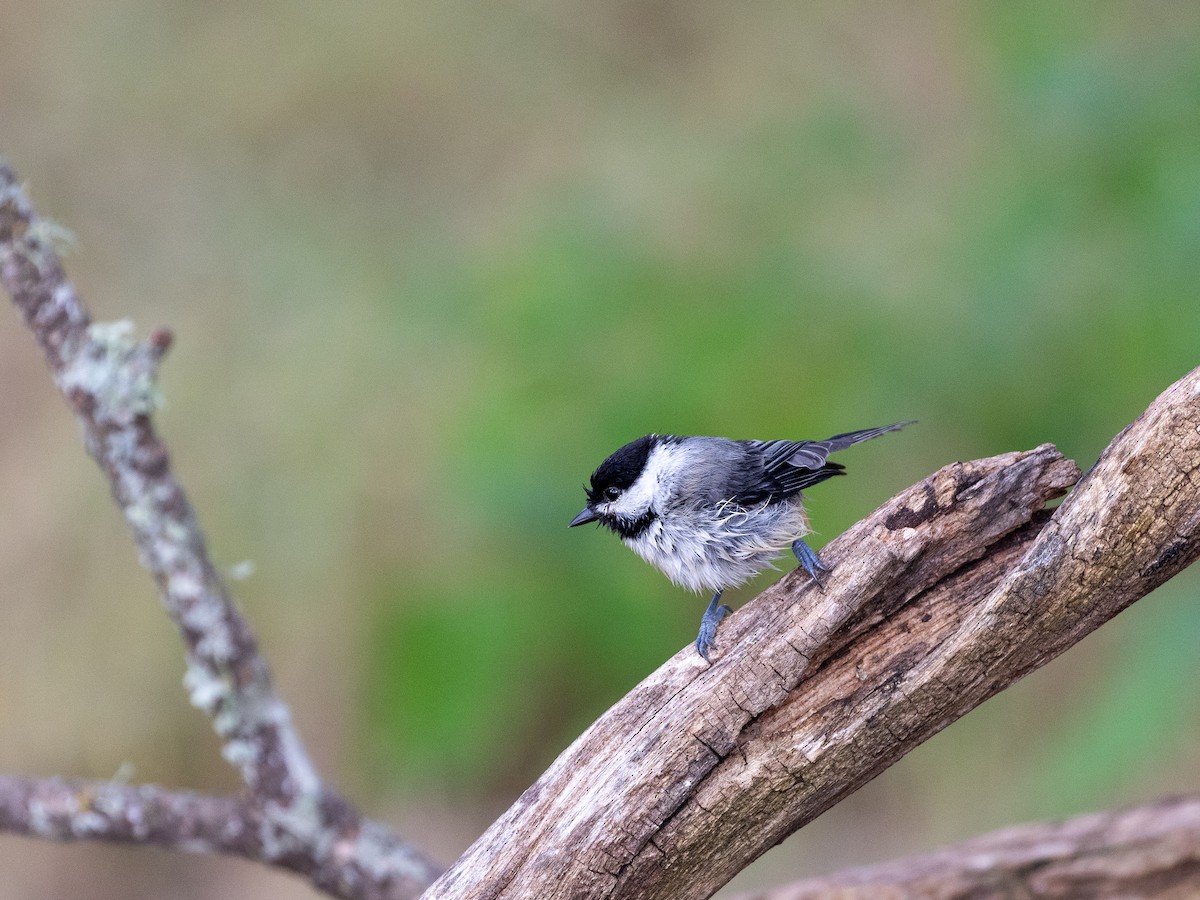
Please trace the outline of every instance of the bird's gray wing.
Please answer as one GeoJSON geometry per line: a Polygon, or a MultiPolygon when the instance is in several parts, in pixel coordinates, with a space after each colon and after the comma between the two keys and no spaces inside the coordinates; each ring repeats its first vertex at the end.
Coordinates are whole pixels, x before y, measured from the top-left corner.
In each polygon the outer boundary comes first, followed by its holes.
{"type": "Polygon", "coordinates": [[[829,451],[816,442],[775,440],[777,441],[745,441],[748,459],[757,459],[758,465],[748,466],[744,478],[733,499],[743,505],[751,505],[771,499],[784,499],[829,478],[842,473],[844,466],[826,461],[829,451]]]}
{"type": "Polygon", "coordinates": [[[844,473],[844,466],[827,461],[830,455],[853,445],[903,427],[911,422],[904,422],[881,427],[844,433],[820,441],[744,441],[749,457],[758,457],[759,467],[747,467],[753,475],[740,485],[736,500],[744,505],[760,502],[771,497],[786,498],[829,478],[844,473]]]}

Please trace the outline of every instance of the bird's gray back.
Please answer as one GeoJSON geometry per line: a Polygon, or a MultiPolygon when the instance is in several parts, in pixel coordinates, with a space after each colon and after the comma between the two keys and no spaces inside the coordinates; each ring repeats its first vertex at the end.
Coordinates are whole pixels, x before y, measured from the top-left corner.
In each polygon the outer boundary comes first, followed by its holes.
{"type": "Polygon", "coordinates": [[[687,504],[714,505],[731,500],[760,478],[762,470],[761,452],[748,442],[719,437],[685,437],[679,441],[680,465],[677,478],[677,487],[672,496],[672,503],[682,503],[682,498],[687,498],[687,504]]]}

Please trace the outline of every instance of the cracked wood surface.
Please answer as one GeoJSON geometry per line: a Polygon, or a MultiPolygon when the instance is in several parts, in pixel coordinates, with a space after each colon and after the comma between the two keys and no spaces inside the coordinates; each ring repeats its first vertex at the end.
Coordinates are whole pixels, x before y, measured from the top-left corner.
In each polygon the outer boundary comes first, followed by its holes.
{"type": "Polygon", "coordinates": [[[1079,471],[1050,446],[947,467],[901,494],[830,544],[823,556],[834,568],[823,592],[790,574],[725,622],[712,668],[686,649],[643,682],[583,734],[486,834],[424,895],[428,898],[706,898],[752,860],[987,698],[1059,653],[1194,560],[1200,547],[1200,368],[1172,386],[1121,434],[1053,515],[1041,511],[1047,500],[1068,490],[1079,471]]]}

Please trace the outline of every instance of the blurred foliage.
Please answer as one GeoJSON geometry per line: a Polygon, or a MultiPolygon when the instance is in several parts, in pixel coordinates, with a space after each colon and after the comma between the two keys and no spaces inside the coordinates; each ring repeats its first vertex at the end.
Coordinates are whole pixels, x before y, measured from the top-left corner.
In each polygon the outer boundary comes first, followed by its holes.
{"type": "MultiPolygon", "coordinates": [[[[703,604],[650,570],[609,535],[564,527],[582,503],[581,483],[610,450],[647,431],[808,438],[915,417],[920,425],[846,454],[850,476],[814,490],[810,503],[821,544],[898,490],[946,462],[1053,442],[1084,466],[1162,389],[1200,361],[1200,9],[1182,4],[1004,3],[894,6],[683,3],[364,4],[324,7],[119,3],[96,7],[53,0],[32,17],[0,4],[1,146],[45,210],[80,236],[69,265],[100,316],[171,323],[180,337],[165,375],[164,427],[221,559],[256,558],[259,574],[239,588],[307,733],[364,796],[455,797],[463,835],[514,796],[596,715],[692,637],[703,604]]],[[[887,845],[1132,799],[1148,785],[1182,790],[1196,763],[1196,576],[1190,573],[1077,650],[921,749],[848,823],[860,835],[898,815],[913,826],[887,829],[887,845]],[[980,771],[1009,773],[991,789],[980,771]]],[[[4,611],[8,634],[50,628],[54,671],[88,646],[89,670],[113,668],[91,636],[145,630],[159,644],[143,658],[112,642],[131,686],[161,676],[163,630],[132,561],[125,570],[77,564],[20,581],[38,612],[4,611]]],[[[167,689],[146,724],[105,703],[92,725],[146,737],[89,746],[95,730],[56,736],[40,753],[79,774],[106,774],[124,756],[151,757],[149,776],[208,783],[213,741],[167,689]],[[206,735],[163,752],[160,733],[206,735]]],[[[110,528],[97,484],[85,505],[73,487],[31,504],[63,524],[6,532],[0,576],[77,545],[85,528],[110,528]]],[[[808,830],[818,865],[836,865],[849,844],[808,830]]],[[[30,465],[4,443],[12,497],[30,465]]],[[[48,702],[33,692],[11,699],[13,721],[48,702]]],[[[27,402],[49,421],[63,412],[40,394],[27,402]]],[[[121,554],[119,534],[86,559],[121,554]]],[[[730,595],[739,604],[776,575],[730,595]]]]}

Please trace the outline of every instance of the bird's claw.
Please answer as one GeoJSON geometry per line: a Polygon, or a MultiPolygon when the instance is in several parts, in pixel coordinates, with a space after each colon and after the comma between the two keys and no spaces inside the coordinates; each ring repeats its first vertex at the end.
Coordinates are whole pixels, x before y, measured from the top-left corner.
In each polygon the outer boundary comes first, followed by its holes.
{"type": "Polygon", "coordinates": [[[811,579],[819,588],[823,589],[824,585],[823,575],[830,571],[821,561],[816,552],[811,549],[803,539],[798,539],[792,542],[792,550],[800,565],[809,575],[811,579]]]}
{"type": "Polygon", "coordinates": [[[721,595],[719,591],[713,598],[703,616],[695,645],[699,654],[707,662],[711,663],[710,651],[716,647],[715,635],[721,621],[732,612],[731,606],[718,603],[721,595]]]}

